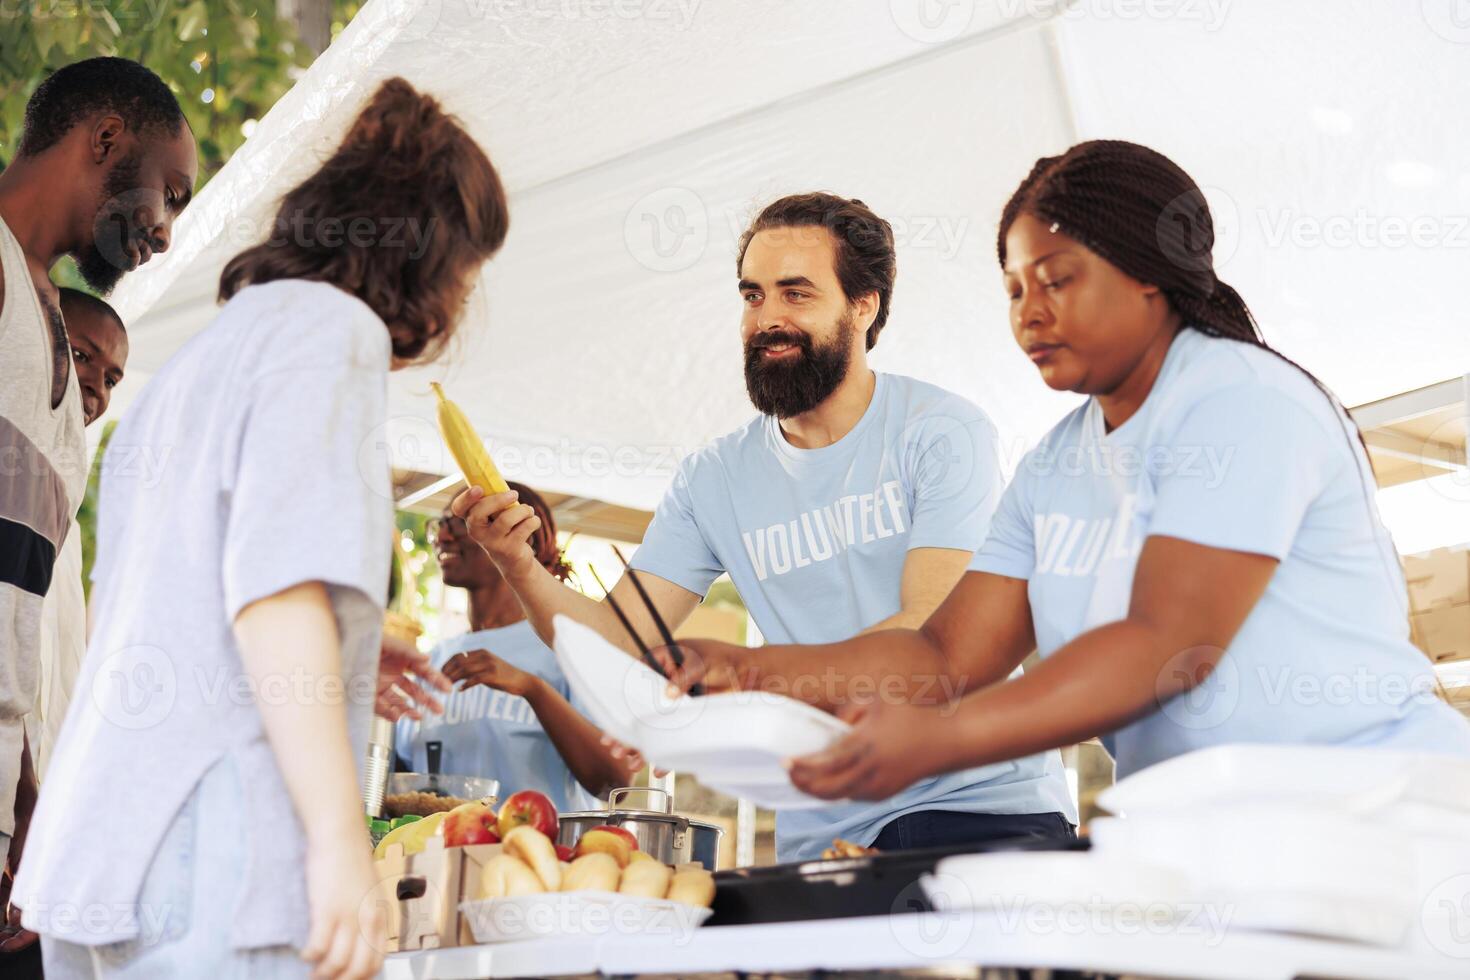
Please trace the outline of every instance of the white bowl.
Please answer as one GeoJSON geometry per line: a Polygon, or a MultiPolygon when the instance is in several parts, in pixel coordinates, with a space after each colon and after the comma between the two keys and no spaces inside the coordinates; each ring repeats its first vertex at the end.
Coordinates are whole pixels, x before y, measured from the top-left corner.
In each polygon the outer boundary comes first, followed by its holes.
{"type": "Polygon", "coordinates": [[[558,615],[554,621],[556,655],[579,707],[606,733],[640,751],[653,765],[692,773],[706,786],[770,809],[781,810],[828,806],[829,802],[808,796],[793,787],[783,763],[787,758],[822,751],[850,731],[850,726],[828,713],[789,697],[759,692],[732,692],[700,697],[668,697],[666,681],[659,674],[580,623],[558,615]]]}
{"type": "Polygon", "coordinates": [[[593,940],[608,936],[666,937],[673,943],[686,942],[693,932],[711,916],[713,910],[664,899],[652,899],[599,891],[560,892],[461,902],[459,908],[466,916],[476,941],[485,944],[554,937],[571,940],[584,939],[593,940]]]}

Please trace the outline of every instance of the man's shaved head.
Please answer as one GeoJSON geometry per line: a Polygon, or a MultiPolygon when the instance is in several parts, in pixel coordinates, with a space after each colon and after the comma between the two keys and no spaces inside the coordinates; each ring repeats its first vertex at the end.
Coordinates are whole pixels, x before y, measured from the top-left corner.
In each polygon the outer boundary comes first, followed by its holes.
{"type": "Polygon", "coordinates": [[[120,115],[130,129],[141,134],[156,131],[175,137],[187,124],[177,99],[161,78],[145,66],[125,58],[97,57],[78,62],[59,69],[46,78],[33,93],[26,106],[22,138],[18,151],[18,156],[35,156],[57,143],[76,125],[100,113],[111,112],[120,115]]]}

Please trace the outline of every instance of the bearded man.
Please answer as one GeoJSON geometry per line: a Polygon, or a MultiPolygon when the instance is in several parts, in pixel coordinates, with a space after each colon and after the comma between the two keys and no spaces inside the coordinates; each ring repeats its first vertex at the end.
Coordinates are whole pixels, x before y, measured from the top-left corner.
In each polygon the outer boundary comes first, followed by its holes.
{"type": "MultiPolygon", "coordinates": [[[[759,416],[685,459],[631,563],[661,616],[673,628],[684,621],[719,575],[728,572],[757,627],[769,643],[830,643],[865,631],[920,627],[953,588],[982,542],[1002,488],[995,429],[973,403],[929,383],[869,369],[867,358],[888,321],[897,263],[891,226],[861,202],[821,192],[781,198],[764,209],[742,236],[737,264],[746,386],[759,416]]],[[[775,840],[780,861],[813,860],[836,838],[890,850],[1024,836],[1068,838],[1076,818],[1058,753],[1052,752],[918,782],[887,801],[839,804],[779,813],[775,840]]],[[[471,487],[451,505],[515,590],[538,631],[549,644],[556,613],[580,620],[630,652],[635,649],[609,605],[566,589],[544,570],[526,543],[539,521],[509,493],[489,496],[471,487]]],[[[759,659],[760,651],[738,649],[723,666],[723,686],[775,690],[834,711],[857,700],[836,662],[819,675],[787,676],[759,659]]],[[[915,701],[944,698],[941,686],[896,664],[894,683],[868,695],[915,701]]],[[[650,648],[659,643],[656,629],[626,575],[611,592],[650,648]]]]}

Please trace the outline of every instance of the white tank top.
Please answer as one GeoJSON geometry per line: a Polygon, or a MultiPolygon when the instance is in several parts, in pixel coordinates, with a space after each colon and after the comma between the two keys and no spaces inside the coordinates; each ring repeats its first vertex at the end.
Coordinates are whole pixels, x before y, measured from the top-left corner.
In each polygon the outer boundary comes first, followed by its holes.
{"type": "Polygon", "coordinates": [[[84,494],[87,470],[81,398],[64,332],[58,337],[44,311],[22,249],[4,221],[0,219],[0,270],[5,287],[0,316],[0,834],[12,834],[14,801],[23,744],[23,717],[32,710],[37,693],[43,598],[49,588],[57,556],[84,494]],[[55,354],[59,342],[64,361],[55,354]]]}

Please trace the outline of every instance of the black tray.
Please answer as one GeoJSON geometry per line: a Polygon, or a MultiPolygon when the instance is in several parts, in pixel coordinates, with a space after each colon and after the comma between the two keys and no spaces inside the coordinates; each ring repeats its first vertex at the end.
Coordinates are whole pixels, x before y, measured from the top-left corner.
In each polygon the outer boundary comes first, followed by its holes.
{"type": "Polygon", "coordinates": [[[1065,851],[1089,849],[1088,839],[1056,840],[1028,837],[943,847],[886,852],[864,857],[815,861],[722,871],[715,874],[717,887],[708,926],[736,925],[932,911],[918,880],[933,871],[940,860],[956,855],[1002,851],[1065,851]]]}

